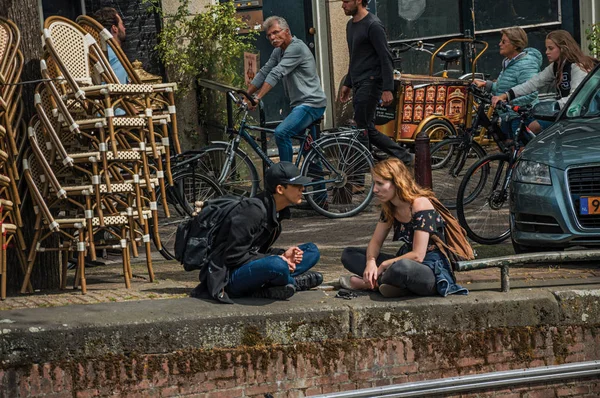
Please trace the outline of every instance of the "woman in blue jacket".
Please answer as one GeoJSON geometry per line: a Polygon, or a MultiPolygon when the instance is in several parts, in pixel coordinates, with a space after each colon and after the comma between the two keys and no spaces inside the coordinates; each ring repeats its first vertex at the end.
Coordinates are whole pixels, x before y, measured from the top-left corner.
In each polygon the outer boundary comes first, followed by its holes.
{"type": "MultiPolygon", "coordinates": [[[[537,50],[533,48],[527,48],[528,40],[526,32],[521,27],[512,27],[501,30],[502,36],[501,40],[499,44],[500,53],[504,58],[502,65],[502,70],[495,82],[478,80],[474,82],[480,87],[484,87],[495,96],[509,91],[510,89],[527,81],[540,72],[540,68],[542,64],[542,54],[537,50]]],[[[511,112],[503,115],[503,130],[508,134],[515,131],[519,124],[519,119],[517,113],[511,112]]],[[[535,91],[516,99],[511,103],[522,106],[530,104],[534,104],[538,102],[538,92],[535,91]]]]}
{"type": "MultiPolygon", "coordinates": [[[[527,96],[543,87],[553,87],[556,92],[557,104],[562,108],[579,85],[599,61],[595,58],[585,55],[569,32],[562,30],[557,30],[549,33],[546,37],[546,56],[551,64],[526,82],[505,91],[492,98],[493,107],[497,101],[509,101],[514,104],[522,98],[527,96]]],[[[536,134],[546,127],[550,122],[537,121],[530,124],[530,129],[536,134]]]]}

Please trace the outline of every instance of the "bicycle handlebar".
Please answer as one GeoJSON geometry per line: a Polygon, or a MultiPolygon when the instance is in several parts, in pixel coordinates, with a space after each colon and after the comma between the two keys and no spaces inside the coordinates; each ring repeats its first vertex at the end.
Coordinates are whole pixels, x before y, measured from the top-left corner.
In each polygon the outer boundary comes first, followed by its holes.
{"type": "Polygon", "coordinates": [[[511,110],[517,113],[522,116],[528,115],[531,111],[533,106],[529,105],[520,106],[518,105],[511,105],[507,102],[502,101],[498,101],[496,105],[496,108],[498,108],[502,109],[506,111],[511,111],[511,110]]]}
{"type": "Polygon", "coordinates": [[[239,89],[234,91],[228,91],[228,96],[236,103],[241,103],[241,98],[235,95],[236,94],[240,94],[246,98],[254,107],[257,103],[253,97],[247,92],[243,90],[239,89]]]}
{"type": "MultiPolygon", "coordinates": [[[[496,109],[501,109],[505,111],[513,111],[521,115],[524,115],[530,113],[532,109],[532,105],[517,106],[519,105],[511,105],[507,102],[503,101],[498,101],[496,105],[496,109]]],[[[491,103],[492,94],[472,83],[469,87],[469,91],[476,97],[480,99],[483,103],[491,103]]]]}
{"type": "Polygon", "coordinates": [[[401,46],[403,46],[403,48],[395,47],[394,50],[397,53],[401,53],[406,52],[412,49],[412,50],[423,51],[428,51],[427,48],[435,48],[435,45],[434,45],[430,43],[424,43],[421,41],[414,41],[416,42],[408,43],[397,43],[401,46]]]}

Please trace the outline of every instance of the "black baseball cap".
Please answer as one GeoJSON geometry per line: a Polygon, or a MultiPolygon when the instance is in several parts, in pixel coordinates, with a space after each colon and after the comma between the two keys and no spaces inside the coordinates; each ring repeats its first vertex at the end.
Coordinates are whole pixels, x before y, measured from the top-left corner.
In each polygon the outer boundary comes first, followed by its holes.
{"type": "Polygon", "coordinates": [[[282,161],[271,166],[267,171],[265,177],[265,186],[269,191],[273,192],[278,185],[292,184],[293,185],[305,185],[313,181],[311,178],[301,175],[299,169],[291,162],[282,161]]]}

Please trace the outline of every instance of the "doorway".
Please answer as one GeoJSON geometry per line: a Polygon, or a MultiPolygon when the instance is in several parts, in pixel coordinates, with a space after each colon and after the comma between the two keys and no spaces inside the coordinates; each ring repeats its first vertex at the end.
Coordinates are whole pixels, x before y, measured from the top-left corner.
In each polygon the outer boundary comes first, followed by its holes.
{"type": "MultiPolygon", "coordinates": [[[[263,5],[262,10],[264,19],[274,15],[283,17],[289,24],[292,35],[303,41],[307,44],[314,56],[315,54],[315,42],[314,33],[310,34],[313,27],[313,13],[311,0],[296,0],[292,1],[272,0],[263,0],[263,5]]],[[[276,125],[288,115],[290,111],[289,102],[285,95],[282,84],[277,84],[264,99],[265,118],[268,125],[276,125]]],[[[257,38],[255,46],[259,54],[260,67],[262,67],[268,60],[274,48],[267,39],[265,33],[261,32],[257,38]]]]}

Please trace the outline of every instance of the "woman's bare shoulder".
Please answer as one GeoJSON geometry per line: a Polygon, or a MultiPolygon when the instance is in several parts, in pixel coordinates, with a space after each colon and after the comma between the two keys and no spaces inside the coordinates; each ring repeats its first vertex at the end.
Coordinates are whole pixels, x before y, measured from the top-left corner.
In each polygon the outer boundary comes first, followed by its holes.
{"type": "Polygon", "coordinates": [[[426,197],[418,197],[413,201],[412,206],[413,213],[416,212],[426,210],[432,210],[434,209],[433,205],[430,200],[426,197]]]}

